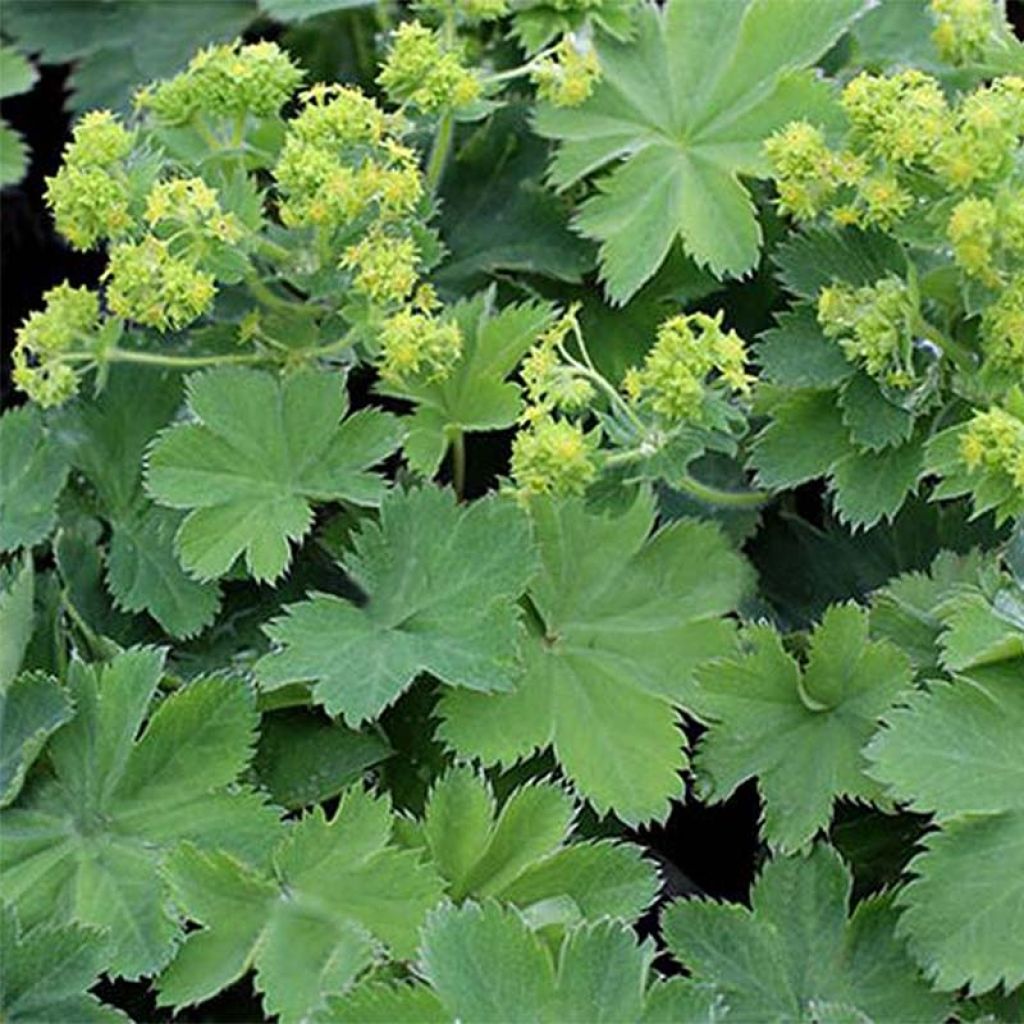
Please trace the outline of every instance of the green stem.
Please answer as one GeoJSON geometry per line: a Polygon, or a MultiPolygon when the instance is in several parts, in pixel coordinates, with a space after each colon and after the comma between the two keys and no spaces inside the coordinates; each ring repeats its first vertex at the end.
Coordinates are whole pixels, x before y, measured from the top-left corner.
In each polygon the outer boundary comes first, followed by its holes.
{"type": "Polygon", "coordinates": [[[457,498],[462,501],[465,490],[466,466],[466,455],[464,432],[458,429],[451,438],[453,484],[457,498]]]}
{"type": "Polygon", "coordinates": [[[427,190],[431,195],[436,194],[447,160],[452,140],[454,128],[454,118],[451,111],[447,110],[442,115],[436,130],[425,173],[425,185],[427,190]]]}
{"type": "Polygon", "coordinates": [[[254,233],[252,236],[256,246],[257,252],[265,256],[278,262],[289,262],[291,259],[291,252],[285,247],[263,236],[254,233]]]}
{"type": "Polygon", "coordinates": [[[251,364],[265,361],[265,357],[258,354],[228,354],[209,356],[180,356],[120,349],[115,347],[107,350],[101,355],[87,352],[69,352],[61,356],[61,361],[72,363],[92,362],[97,363],[126,363],[155,366],[186,368],[195,368],[220,365],[241,364],[251,364]]]}
{"type": "Polygon", "coordinates": [[[295,316],[314,317],[318,316],[321,311],[315,306],[292,301],[276,294],[259,278],[254,275],[246,276],[245,282],[248,289],[254,298],[269,308],[278,310],[295,316]]]}
{"type": "Polygon", "coordinates": [[[975,358],[969,349],[955,341],[943,332],[926,321],[922,315],[918,314],[914,317],[912,325],[914,332],[934,344],[961,369],[970,372],[976,370],[977,366],[975,358]]]}
{"type": "Polygon", "coordinates": [[[202,116],[198,116],[193,119],[192,123],[200,137],[204,140],[211,149],[219,153],[223,148],[223,143],[216,135],[202,116]]]}

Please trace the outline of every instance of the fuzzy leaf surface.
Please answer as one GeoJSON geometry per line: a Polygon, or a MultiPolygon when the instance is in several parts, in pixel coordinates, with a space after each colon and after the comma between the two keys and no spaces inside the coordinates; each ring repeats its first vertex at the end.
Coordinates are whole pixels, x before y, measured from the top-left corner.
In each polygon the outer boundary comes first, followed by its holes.
{"type": "Polygon", "coordinates": [[[393,492],[382,502],[379,524],[365,523],[354,538],[354,549],[343,566],[367,598],[362,605],[322,592],[286,609],[286,614],[267,625],[266,632],[279,648],[257,662],[257,677],[266,689],[300,681],[315,681],[313,694],[331,715],[343,714],[351,725],[377,716],[409,686],[420,672],[429,672],[449,685],[480,690],[510,690],[522,674],[519,653],[522,630],[517,602],[536,566],[528,519],[515,503],[496,496],[459,508],[451,491],[428,487],[406,493],[393,492]]]}

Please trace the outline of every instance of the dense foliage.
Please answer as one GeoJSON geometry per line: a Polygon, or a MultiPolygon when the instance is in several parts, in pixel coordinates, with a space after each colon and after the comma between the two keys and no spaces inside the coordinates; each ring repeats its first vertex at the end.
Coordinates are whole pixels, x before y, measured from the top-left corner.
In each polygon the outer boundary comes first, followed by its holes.
{"type": "MultiPolygon", "coordinates": [[[[9,367],[18,394],[0,418],[0,861],[3,1021],[215,1019],[231,1002],[279,1021],[1015,1022],[1024,1014],[1024,54],[995,0],[428,0],[411,6],[348,0],[228,0],[215,4],[8,1],[1,54],[4,96],[31,89],[39,62],[75,61],[73,107],[107,104],[78,116],[44,199],[70,249],[103,253],[105,270],[90,285],[56,282],[18,329],[9,367]],[[748,900],[731,901],[680,871],[683,854],[648,842],[682,808],[726,802],[756,786],[758,853],[748,900]]],[[[10,126],[0,125],[3,181],[17,181],[30,154],[10,126]]]]}

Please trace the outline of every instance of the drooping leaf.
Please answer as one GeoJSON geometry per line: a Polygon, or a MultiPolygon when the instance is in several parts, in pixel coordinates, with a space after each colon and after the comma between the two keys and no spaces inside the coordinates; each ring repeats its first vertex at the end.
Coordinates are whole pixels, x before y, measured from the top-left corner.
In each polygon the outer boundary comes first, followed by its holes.
{"type": "Polygon", "coordinates": [[[736,605],[747,583],[746,567],[713,525],[688,521],[675,522],[648,539],[653,523],[653,506],[644,498],[618,519],[589,513],[580,501],[537,501],[531,504],[543,569],[527,593],[538,618],[525,649],[526,674],[513,693],[489,695],[450,690],[442,699],[440,736],[463,756],[509,764],[539,748],[550,746],[576,789],[600,811],[612,810],[627,822],[665,816],[671,799],[682,791],[679,773],[686,763],[676,716],[693,691],[692,672],[701,661],[731,650],[733,628],[719,617],[736,605]]]}
{"type": "Polygon", "coordinates": [[[596,45],[604,73],[591,98],[578,108],[541,107],[535,124],[539,133],[562,143],[550,170],[553,184],[565,189],[591,173],[616,165],[598,183],[598,192],[581,207],[576,223],[583,234],[600,242],[602,276],[614,302],[624,302],[658,269],[678,237],[689,255],[719,276],[743,274],[756,266],[762,235],[754,203],[739,177],[765,177],[768,170],[761,145],[771,133],[795,117],[824,122],[833,117],[827,87],[800,70],[814,63],[855,19],[864,6],[860,0],[837,0],[812,6],[799,0],[766,0],[713,4],[697,0],[670,0],[662,12],[653,4],[641,9],[636,40],[625,43],[599,38],[596,45]]]}
{"type": "Polygon", "coordinates": [[[285,1023],[305,1020],[327,994],[344,990],[376,959],[380,942],[397,958],[409,958],[415,950],[418,927],[441,896],[440,879],[411,851],[401,851],[391,845],[391,802],[357,787],[347,792],[330,820],[319,807],[294,823],[274,851],[272,871],[253,868],[224,853],[204,853],[189,843],[169,856],[165,871],[179,906],[203,928],[189,934],[176,957],[158,980],[160,1004],[179,1007],[203,1001],[254,967],[265,1010],[285,1023]]]}
{"type": "Polygon", "coordinates": [[[228,678],[200,679],[162,701],[139,736],[162,672],[163,656],[154,650],[133,649],[98,667],[73,661],[67,685],[76,708],[75,717],[52,736],[45,751],[53,774],[32,778],[13,806],[0,813],[4,841],[0,850],[0,883],[27,928],[49,920],[70,920],[108,930],[108,973],[132,978],[158,969],[170,958],[180,935],[180,924],[169,911],[157,868],[163,852],[182,839],[259,860],[274,837],[277,815],[256,794],[232,786],[248,760],[257,719],[252,696],[244,684],[228,678]]]}
{"type": "Polygon", "coordinates": [[[698,670],[699,697],[696,708],[713,723],[701,741],[696,758],[697,770],[707,778],[711,798],[726,799],[742,781],[756,776],[764,803],[764,836],[783,851],[795,851],[808,843],[831,821],[833,802],[841,796],[870,801],[879,797],[879,786],[866,775],[861,749],[877,728],[879,718],[908,686],[911,680],[909,660],[891,644],[868,642],[868,617],[853,605],[831,607],[811,639],[806,671],[784,650],[779,636],[768,627],[753,627],[747,635],[748,653],[740,658],[712,662],[698,670]]]}
{"type": "Polygon", "coordinates": [[[696,899],[675,901],[662,916],[663,933],[671,953],[690,970],[695,980],[716,985],[727,1002],[730,1022],[834,1020],[815,1011],[820,1006],[846,1006],[856,1013],[835,1019],[887,1023],[894,1021],[939,1024],[948,1017],[948,1000],[932,992],[916,972],[894,931],[896,916],[889,896],[867,898],[848,918],[851,874],[833,849],[818,844],[806,857],[776,857],[765,866],[752,891],[751,908],[696,899]]]}
{"type": "Polygon", "coordinates": [[[398,447],[402,432],[396,417],[367,408],[339,422],[349,406],[342,379],[334,374],[303,370],[279,381],[265,371],[222,368],[193,375],[187,381],[188,408],[197,421],[175,426],[161,435],[149,453],[146,484],[150,493],[161,505],[189,511],[176,536],[176,548],[186,569],[200,580],[224,576],[243,552],[248,572],[259,581],[275,580],[287,568],[291,554],[289,542],[302,540],[312,524],[311,502],[343,500],[360,505],[376,505],[384,491],[384,480],[368,470],[398,447]]]}
{"type": "Polygon", "coordinates": [[[45,430],[39,409],[31,404],[6,411],[0,418],[0,550],[6,551],[31,546],[46,538],[55,524],[57,498],[64,486],[68,470],[66,458],[45,430]]]}
{"type": "Polygon", "coordinates": [[[354,537],[354,552],[344,560],[347,572],[367,597],[362,606],[323,592],[288,608],[284,616],[271,622],[265,629],[279,649],[262,658],[255,669],[262,686],[272,688],[298,681],[314,681],[313,694],[331,714],[342,713],[352,725],[380,714],[422,672],[429,672],[450,685],[480,690],[511,689],[521,674],[519,656],[521,625],[517,602],[536,566],[527,518],[513,502],[496,496],[460,509],[452,492],[429,487],[405,493],[392,492],[382,504],[379,524],[365,523],[354,537]]]}
{"type": "Polygon", "coordinates": [[[10,1024],[41,1024],[45,1022],[74,1022],[82,1024],[105,1024],[128,1021],[129,1017],[113,1007],[105,1005],[87,990],[98,980],[106,965],[106,937],[100,931],[76,924],[38,927],[23,934],[13,907],[0,903],[0,961],[3,965],[3,982],[0,986],[0,1017],[10,1024]]]}

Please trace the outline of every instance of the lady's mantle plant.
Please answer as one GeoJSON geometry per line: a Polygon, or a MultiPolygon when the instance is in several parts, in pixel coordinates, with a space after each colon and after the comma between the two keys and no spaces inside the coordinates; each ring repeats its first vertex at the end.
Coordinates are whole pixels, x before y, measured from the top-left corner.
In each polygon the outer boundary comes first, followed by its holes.
{"type": "MultiPolygon", "coordinates": [[[[323,34],[347,56],[332,83],[302,70],[334,59],[298,30],[279,43],[234,41],[202,49],[179,74],[141,88],[131,112],[92,111],[77,121],[45,200],[69,246],[106,254],[97,282],[55,282],[17,331],[11,377],[26,401],[0,418],[0,856],[5,1020],[121,1019],[125,981],[144,978],[159,1005],[182,1011],[250,979],[266,1016],[288,1021],[1017,1021],[1024,994],[1024,176],[1024,57],[999,4],[985,0],[795,2],[791,0],[432,0],[411,10],[325,1],[323,34]],[[692,895],[670,892],[645,842],[681,805],[725,801],[748,781],[763,803],[750,904],[714,902],[715,880],[695,879],[692,895]],[[661,928],[642,942],[631,928],[655,907],[661,928]]],[[[686,868],[686,849],[661,853],[686,868]]]]}

